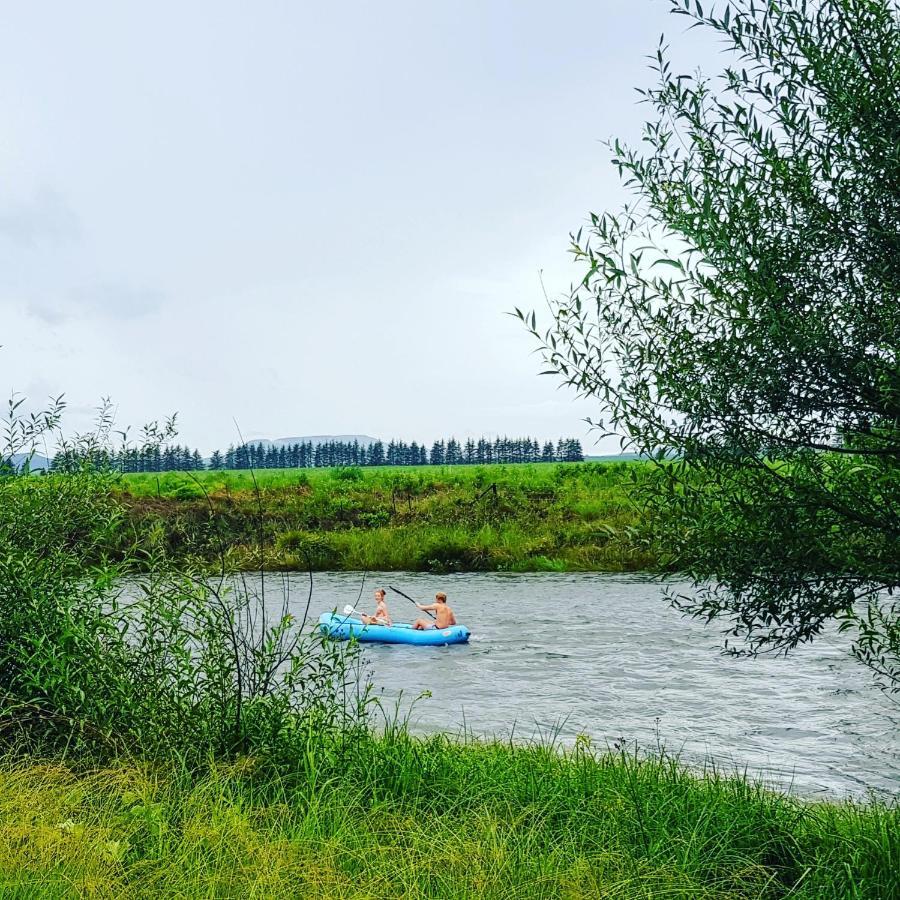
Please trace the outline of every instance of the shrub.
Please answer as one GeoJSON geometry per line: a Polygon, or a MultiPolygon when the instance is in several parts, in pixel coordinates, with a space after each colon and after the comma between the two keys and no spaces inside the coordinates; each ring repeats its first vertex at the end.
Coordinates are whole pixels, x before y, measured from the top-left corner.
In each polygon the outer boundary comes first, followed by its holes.
{"type": "Polygon", "coordinates": [[[334,480],[342,482],[360,482],[363,478],[363,473],[361,468],[354,466],[339,467],[334,468],[331,472],[331,476],[334,480]]]}
{"type": "Polygon", "coordinates": [[[135,555],[126,551],[121,561],[112,565],[102,554],[119,522],[119,508],[109,500],[109,476],[97,471],[0,481],[0,734],[36,749],[88,752],[94,756],[136,751],[198,760],[211,754],[220,758],[262,749],[278,752],[301,743],[310,728],[321,734],[361,722],[366,696],[347,705],[348,661],[343,647],[300,633],[306,613],[295,620],[287,592],[279,598],[249,593],[242,581],[209,576],[185,563],[174,569],[163,556],[140,560],[146,575],[134,576],[135,555]]]}

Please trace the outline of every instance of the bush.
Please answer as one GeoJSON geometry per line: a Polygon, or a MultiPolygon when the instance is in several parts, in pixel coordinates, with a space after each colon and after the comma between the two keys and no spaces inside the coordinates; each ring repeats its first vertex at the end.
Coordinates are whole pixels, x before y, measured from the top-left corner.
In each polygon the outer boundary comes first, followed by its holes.
{"type": "Polygon", "coordinates": [[[171,489],[167,494],[176,499],[184,500],[199,499],[203,499],[205,495],[203,489],[197,484],[189,482],[183,482],[171,489]]]}
{"type": "Polygon", "coordinates": [[[300,633],[303,622],[292,617],[286,592],[272,610],[272,596],[251,594],[239,580],[209,576],[185,563],[175,569],[162,557],[138,560],[126,551],[121,561],[112,565],[102,554],[119,522],[119,508],[109,500],[109,476],[95,471],[74,474],[0,480],[0,733],[35,749],[89,752],[93,757],[136,752],[198,760],[210,755],[222,758],[263,749],[278,753],[303,743],[307,734],[341,730],[362,722],[366,694],[347,694],[349,661],[342,646],[300,633]],[[137,561],[148,575],[133,575],[137,561]]]}
{"type": "Polygon", "coordinates": [[[358,482],[364,479],[363,473],[361,468],[352,466],[346,467],[336,467],[331,472],[331,477],[335,480],[341,482],[358,482]]]}

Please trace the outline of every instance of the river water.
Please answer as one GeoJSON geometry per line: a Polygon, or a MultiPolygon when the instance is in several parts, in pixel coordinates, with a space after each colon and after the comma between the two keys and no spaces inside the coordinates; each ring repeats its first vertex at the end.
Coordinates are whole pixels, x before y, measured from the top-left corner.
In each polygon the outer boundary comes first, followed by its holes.
{"type": "MultiPolygon", "coordinates": [[[[360,609],[369,610],[374,587],[392,585],[428,603],[436,590],[445,590],[459,620],[473,631],[470,644],[438,648],[366,644],[364,652],[372,679],[388,707],[400,697],[402,710],[424,690],[432,695],[413,703],[410,726],[417,731],[440,731],[519,739],[541,737],[571,744],[580,733],[600,746],[620,741],[651,751],[660,744],[693,766],[709,759],[728,770],[739,769],[803,796],[900,794],[900,705],[875,688],[867,671],[849,655],[847,636],[833,634],[783,657],[736,659],[722,654],[720,629],[684,617],[667,606],[659,583],[640,577],[590,574],[375,574],[366,575],[360,609]]],[[[356,602],[364,579],[362,573],[316,573],[311,615],[356,602]]],[[[388,602],[395,621],[410,621],[418,613],[408,601],[389,592],[388,602]]],[[[308,575],[286,575],[298,614],[305,605],[308,575]]]]}

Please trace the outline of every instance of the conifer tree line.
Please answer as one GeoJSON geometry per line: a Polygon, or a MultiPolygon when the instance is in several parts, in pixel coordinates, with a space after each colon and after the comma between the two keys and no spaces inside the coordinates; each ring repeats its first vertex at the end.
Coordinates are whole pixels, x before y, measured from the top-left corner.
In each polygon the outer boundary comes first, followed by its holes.
{"type": "MultiPolygon", "coordinates": [[[[343,466],[398,466],[421,465],[507,464],[545,462],[580,462],[585,458],[579,439],[567,438],[542,443],[530,438],[469,439],[464,442],[451,438],[434,442],[429,449],[425,443],[397,441],[367,443],[336,441],[315,444],[307,441],[277,447],[260,442],[231,446],[224,452],[215,449],[207,462],[198,451],[178,445],[162,447],[155,445],[112,452],[105,451],[92,453],[94,463],[126,473],[180,471],[334,467],[343,466]]],[[[59,453],[52,459],[51,468],[61,472],[82,462],[71,449],[59,453]]]]}
{"type": "Polygon", "coordinates": [[[199,471],[210,468],[198,450],[178,445],[166,446],[152,444],[142,448],[127,448],[119,451],[97,450],[85,453],[72,449],[67,449],[57,453],[52,459],[50,465],[51,471],[64,471],[76,468],[88,457],[96,467],[108,468],[127,473],[179,471],[199,471]]]}

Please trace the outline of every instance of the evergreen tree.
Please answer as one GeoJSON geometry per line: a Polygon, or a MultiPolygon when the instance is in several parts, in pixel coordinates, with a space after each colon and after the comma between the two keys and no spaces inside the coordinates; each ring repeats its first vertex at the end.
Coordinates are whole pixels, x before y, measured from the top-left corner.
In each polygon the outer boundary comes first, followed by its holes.
{"type": "MultiPolygon", "coordinates": [[[[569,461],[581,461],[583,457],[580,440],[560,438],[556,449],[551,441],[542,446],[531,437],[512,439],[505,437],[490,441],[482,437],[476,441],[468,438],[463,446],[454,438],[434,441],[429,452],[425,445],[415,441],[391,440],[387,447],[380,441],[364,446],[357,441],[327,441],[314,446],[309,440],[279,447],[266,446],[261,442],[230,446],[224,454],[217,450],[212,452],[209,469],[292,468],[349,466],[384,466],[445,465],[569,461]]],[[[143,471],[198,470],[206,467],[199,451],[176,445],[165,450],[159,459],[159,449],[145,448],[122,451],[110,457],[96,458],[97,465],[112,465],[122,471],[143,471]]]]}

